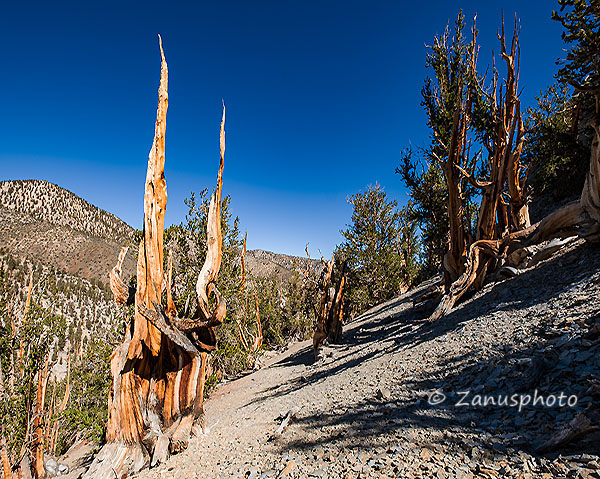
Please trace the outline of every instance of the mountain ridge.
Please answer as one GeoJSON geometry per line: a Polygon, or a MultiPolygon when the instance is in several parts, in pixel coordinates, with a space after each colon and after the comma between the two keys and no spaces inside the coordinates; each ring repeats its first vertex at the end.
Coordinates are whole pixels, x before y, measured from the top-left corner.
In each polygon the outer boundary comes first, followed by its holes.
{"type": "MultiPolygon", "coordinates": [[[[121,247],[128,245],[133,246],[136,230],[117,216],[98,207],[65,188],[45,180],[0,180],[0,245],[17,256],[34,260],[68,273],[87,279],[107,283],[108,273],[116,262],[121,247]]],[[[290,255],[257,249],[246,251],[246,264],[249,272],[255,276],[288,279],[297,271],[305,269],[307,259],[290,255]]],[[[123,264],[123,278],[134,276],[136,268],[135,248],[131,246],[123,264]]],[[[311,260],[311,268],[316,268],[319,260],[311,260]]]]}

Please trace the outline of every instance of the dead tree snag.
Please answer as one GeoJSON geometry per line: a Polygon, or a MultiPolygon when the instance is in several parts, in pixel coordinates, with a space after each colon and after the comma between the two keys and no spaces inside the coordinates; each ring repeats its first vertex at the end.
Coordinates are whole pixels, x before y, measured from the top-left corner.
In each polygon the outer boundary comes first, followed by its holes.
{"type": "Polygon", "coordinates": [[[48,378],[49,354],[46,357],[43,369],[38,370],[38,383],[36,395],[36,404],[33,425],[33,440],[32,444],[33,468],[36,479],[45,478],[44,459],[44,419],[45,413],[44,409],[47,386],[48,378]]]}
{"type": "Polygon", "coordinates": [[[339,279],[335,287],[333,286],[334,258],[328,262],[324,261],[324,268],[321,279],[320,286],[322,291],[316,325],[313,337],[313,345],[315,360],[318,360],[319,355],[319,351],[326,339],[333,343],[338,342],[341,337],[344,311],[343,307],[344,299],[344,288],[346,280],[345,271],[345,262],[342,266],[339,279]]]}
{"type": "MultiPolygon", "coordinates": [[[[111,355],[112,388],[109,398],[109,416],[106,433],[107,443],[96,457],[85,478],[120,478],[146,467],[164,462],[170,454],[186,449],[194,423],[203,424],[203,399],[208,357],[208,353],[216,348],[217,341],[214,329],[223,321],[226,311],[225,302],[215,285],[221,264],[222,242],[220,211],[225,146],[224,107],[220,133],[220,162],[216,189],[210,201],[207,229],[207,255],[196,285],[198,308],[192,318],[178,318],[171,292],[172,270],[172,258],[168,263],[166,275],[163,269],[163,236],[167,194],[164,174],[166,117],[168,104],[167,82],[168,74],[167,65],[160,41],[161,61],[161,77],[154,140],[149,156],[144,199],[144,232],[139,247],[134,316],[123,341],[111,355]],[[213,310],[208,298],[212,295],[216,301],[213,310]],[[166,306],[161,302],[166,292],[166,306]]],[[[117,265],[110,274],[111,286],[116,302],[124,305],[126,288],[120,277],[120,267],[124,254],[122,250],[117,265]]]]}
{"type": "Polygon", "coordinates": [[[254,353],[258,351],[262,345],[263,337],[257,293],[254,291],[256,323],[257,322],[255,336],[249,332],[246,327],[248,316],[248,312],[247,297],[245,288],[246,280],[246,273],[245,260],[247,236],[246,231],[243,241],[243,246],[241,254],[241,279],[238,294],[242,308],[241,317],[237,322],[239,338],[240,342],[245,350],[254,353]],[[252,338],[251,343],[245,336],[252,338]]]}

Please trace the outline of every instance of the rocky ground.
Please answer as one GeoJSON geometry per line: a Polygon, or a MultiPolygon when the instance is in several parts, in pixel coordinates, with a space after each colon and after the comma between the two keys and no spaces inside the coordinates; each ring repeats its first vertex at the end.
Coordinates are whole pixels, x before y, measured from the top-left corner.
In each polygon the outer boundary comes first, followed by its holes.
{"type": "Polygon", "coordinates": [[[560,432],[569,421],[599,399],[595,394],[600,373],[600,299],[597,293],[600,281],[600,248],[578,241],[539,265],[503,282],[493,282],[458,306],[452,314],[436,323],[426,321],[431,305],[413,307],[413,301],[427,285],[373,309],[347,326],[342,344],[325,348],[322,359],[315,363],[310,342],[294,344],[284,354],[270,358],[263,369],[220,387],[205,404],[209,432],[192,439],[188,450],[154,469],[139,473],[138,479],[177,477],[188,478],[357,478],[361,477],[436,478],[512,477],[519,478],[600,478],[600,436],[595,432],[572,444],[542,453],[535,451],[560,432]],[[297,411],[289,427],[278,434],[278,427],[289,412],[297,411]]]}

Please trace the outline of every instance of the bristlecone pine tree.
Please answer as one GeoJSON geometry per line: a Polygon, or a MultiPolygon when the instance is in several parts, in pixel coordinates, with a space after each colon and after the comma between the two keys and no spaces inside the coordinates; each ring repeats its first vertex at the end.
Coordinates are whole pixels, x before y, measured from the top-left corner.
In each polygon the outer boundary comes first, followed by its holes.
{"type": "Polygon", "coordinates": [[[490,174],[486,183],[481,185],[482,199],[475,242],[469,248],[463,274],[451,285],[430,319],[435,320],[449,313],[456,302],[473,286],[478,286],[482,283],[488,269],[498,261],[522,258],[525,247],[557,237],[579,236],[594,241],[600,239],[600,89],[598,78],[598,67],[597,44],[589,43],[590,36],[586,32],[594,31],[594,39],[597,35],[599,11],[593,2],[560,0],[561,7],[571,6],[574,10],[558,18],[571,33],[565,40],[578,42],[569,53],[566,64],[574,76],[585,72],[588,84],[584,86],[569,78],[575,88],[595,96],[596,109],[592,126],[595,132],[591,148],[591,158],[586,179],[580,199],[552,213],[535,225],[530,226],[522,179],[520,158],[524,140],[524,130],[517,90],[519,72],[518,67],[518,30],[515,26],[510,53],[506,49],[504,22],[499,37],[502,57],[506,63],[507,75],[504,86],[504,95],[498,100],[496,96],[496,75],[494,79],[494,95],[491,108],[494,129],[490,138],[489,158],[490,174]],[[506,190],[510,201],[506,203],[502,197],[506,190]],[[592,17],[597,20],[588,25],[587,19],[592,17]]]}
{"type": "Polygon", "coordinates": [[[600,241],[600,126],[596,124],[589,169],[580,199],[569,204],[555,211],[539,222],[525,229],[508,234],[500,239],[485,239],[474,242],[470,247],[465,271],[459,279],[453,283],[449,291],[442,299],[431,319],[435,320],[449,313],[456,302],[464,295],[477,279],[482,257],[498,259],[505,259],[509,257],[519,257],[518,251],[525,247],[558,237],[580,236],[590,241],[600,241]]]}
{"type": "MultiPolygon", "coordinates": [[[[216,190],[211,199],[208,216],[206,261],[198,277],[196,289],[198,304],[195,315],[191,318],[179,318],[171,292],[172,261],[168,261],[167,272],[163,271],[163,233],[167,194],[164,174],[166,117],[168,102],[167,83],[168,71],[161,43],[161,75],[154,141],[149,156],[144,199],[144,219],[143,238],[140,242],[137,269],[137,285],[134,298],[135,314],[128,328],[124,340],[111,355],[112,388],[109,399],[109,416],[106,434],[107,442],[86,474],[86,478],[119,478],[165,461],[170,453],[176,453],[186,448],[192,431],[203,426],[203,398],[209,352],[216,348],[215,327],[223,321],[226,312],[224,300],[216,287],[222,254],[222,240],[220,216],[222,179],[225,146],[224,108],[220,134],[220,162],[216,190]],[[209,303],[211,294],[215,299],[209,303]]],[[[120,277],[120,270],[123,257],[122,253],[117,265],[110,274],[110,285],[118,304],[126,304],[131,295],[120,277]]]]}

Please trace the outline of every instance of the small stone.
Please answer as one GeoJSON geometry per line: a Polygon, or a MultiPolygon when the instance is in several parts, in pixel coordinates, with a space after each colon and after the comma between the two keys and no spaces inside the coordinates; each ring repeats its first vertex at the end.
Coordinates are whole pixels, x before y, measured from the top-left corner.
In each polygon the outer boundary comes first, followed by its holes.
{"type": "Polygon", "coordinates": [[[391,393],[389,389],[385,388],[379,388],[376,394],[376,398],[382,400],[386,401],[390,399],[391,397],[391,393]]]}
{"type": "Polygon", "coordinates": [[[45,467],[46,472],[49,477],[54,477],[58,474],[58,470],[59,466],[56,460],[51,459],[47,461],[46,460],[45,467]]]}

